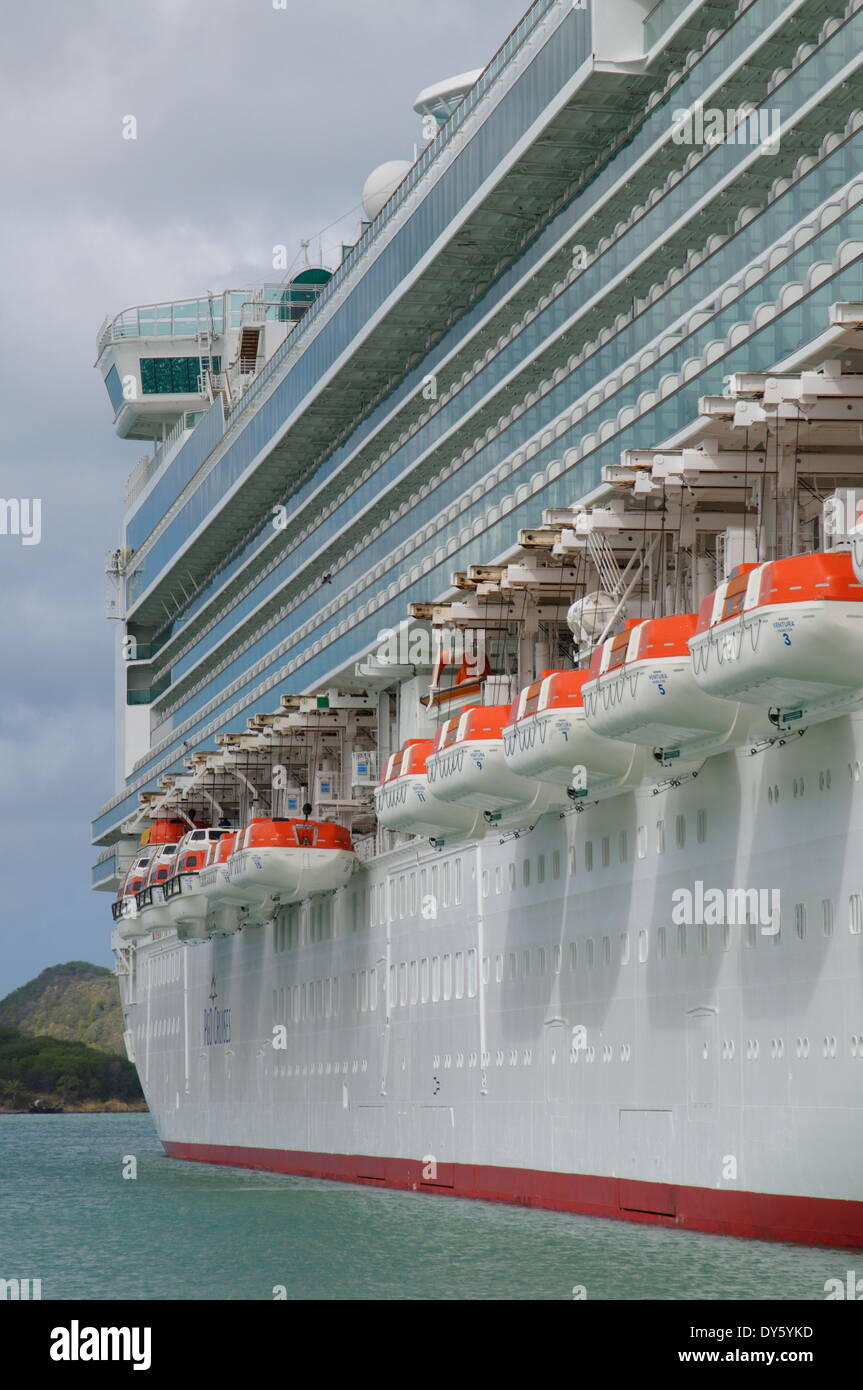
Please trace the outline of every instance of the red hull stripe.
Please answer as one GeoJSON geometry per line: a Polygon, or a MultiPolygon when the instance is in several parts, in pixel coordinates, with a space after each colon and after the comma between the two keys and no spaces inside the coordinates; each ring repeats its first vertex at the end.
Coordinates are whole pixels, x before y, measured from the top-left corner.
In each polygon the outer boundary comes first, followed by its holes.
{"type": "Polygon", "coordinates": [[[423,1178],[423,1165],[417,1160],[397,1159],[164,1141],[164,1149],[173,1158],[273,1171],[295,1175],[535,1207],[750,1238],[856,1248],[863,1247],[863,1202],[658,1184],[607,1177],[477,1165],[439,1164],[434,1182],[423,1178]]]}

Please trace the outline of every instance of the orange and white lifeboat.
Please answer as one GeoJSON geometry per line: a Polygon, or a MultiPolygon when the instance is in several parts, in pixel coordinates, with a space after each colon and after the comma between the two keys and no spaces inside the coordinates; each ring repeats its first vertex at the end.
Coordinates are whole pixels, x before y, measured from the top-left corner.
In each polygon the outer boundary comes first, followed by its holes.
{"type": "Polygon", "coordinates": [[[121,935],[126,938],[144,935],[152,930],[173,925],[164,897],[164,884],[172,873],[178,844],[161,842],[154,845],[143,881],[134,898],[134,908],[129,916],[124,919],[121,929],[121,935]]]}
{"type": "Polygon", "coordinates": [[[197,828],[188,832],[178,845],[173,871],[163,890],[171,921],[177,926],[177,934],[181,939],[194,938],[202,939],[207,935],[206,920],[211,908],[210,898],[202,890],[200,882],[201,871],[215,863],[220,843],[230,833],[227,829],[197,828]]]}
{"type": "Polygon", "coordinates": [[[122,939],[127,939],[143,933],[136,920],[137,909],[136,895],[144,887],[154,849],[146,846],[136,856],[131,865],[119,890],[116,901],[112,905],[112,914],[122,939]]]}
{"type": "Polygon", "coordinates": [[[245,922],[261,922],[273,914],[272,897],[262,888],[255,892],[247,886],[240,887],[232,881],[230,861],[242,836],[243,831],[228,831],[216,844],[197,874],[197,889],[208,903],[207,933],[229,933],[237,930],[245,922]]]}
{"type": "Polygon", "coordinates": [[[433,751],[426,757],[430,791],[440,800],[483,812],[486,818],[505,824],[520,824],[533,815],[541,815],[556,803],[553,788],[518,775],[508,767],[504,753],[503,731],[511,721],[511,705],[471,706],[459,716],[445,722],[437,733],[433,751]]]}
{"type": "Polygon", "coordinates": [[[316,894],[334,891],[347,883],[358,862],[349,831],[338,824],[294,818],[255,818],[238,838],[237,845],[228,862],[231,886],[241,891],[247,890],[253,900],[262,893],[271,895],[277,906],[298,901],[316,894]]]}
{"type": "Polygon", "coordinates": [[[382,774],[379,786],[375,790],[375,807],[378,820],[383,827],[395,832],[432,838],[481,837],[485,830],[485,822],[480,811],[442,800],[431,791],[426,762],[435,745],[435,740],[409,740],[405,746],[389,758],[382,774]]]}
{"type": "Polygon", "coordinates": [[[524,689],[513,707],[513,720],[504,730],[504,753],[507,765],[516,774],[561,788],[560,804],[566,805],[571,797],[596,800],[628,790],[637,785],[644,778],[646,753],[641,747],[600,736],[587,723],[584,706],[583,687],[593,676],[589,670],[545,672],[540,680],[524,689]]]}
{"type": "Polygon", "coordinates": [[[742,566],[702,604],[696,631],[688,643],[693,654],[693,674],[700,688],[711,695],[775,710],[774,725],[786,728],[824,721],[863,705],[863,627],[856,629],[854,623],[863,620],[863,588],[847,550],[798,556],[751,566],[742,566]]]}
{"type": "Polygon", "coordinates": [[[749,724],[736,705],[708,694],[694,680],[689,640],[696,628],[696,614],[680,614],[644,621],[608,640],[595,650],[591,663],[591,678],[583,687],[586,718],[592,730],[603,737],[622,739],[661,751],[662,760],[703,758],[738,745],[747,735],[749,724]]]}

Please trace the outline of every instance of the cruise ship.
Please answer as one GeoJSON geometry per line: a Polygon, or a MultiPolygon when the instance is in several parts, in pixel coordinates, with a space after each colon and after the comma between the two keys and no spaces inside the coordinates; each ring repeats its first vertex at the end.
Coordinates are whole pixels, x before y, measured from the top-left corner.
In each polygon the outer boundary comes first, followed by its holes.
{"type": "Polygon", "coordinates": [[[480,1198],[702,1231],[838,1246],[863,1243],[863,628],[863,388],[863,3],[855,0],[536,0],[485,69],[428,86],[416,100],[424,147],[415,162],[386,161],[365,183],[362,232],[335,267],[306,265],[291,279],[124,310],[101,328],[97,358],[120,438],[147,441],[107,565],[116,647],[116,794],[95,818],[93,887],[113,894],[113,942],[130,1055],[168,1156],[436,1194],[480,1198]]]}

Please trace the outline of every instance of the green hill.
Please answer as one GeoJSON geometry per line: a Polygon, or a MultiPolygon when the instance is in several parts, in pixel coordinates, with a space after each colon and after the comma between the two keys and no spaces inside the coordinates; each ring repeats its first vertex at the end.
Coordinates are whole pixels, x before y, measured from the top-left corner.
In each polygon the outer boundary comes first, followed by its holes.
{"type": "Polygon", "coordinates": [[[142,1110],[146,1109],[135,1069],[127,1060],[78,1042],[62,1041],[52,1037],[32,1036],[10,1027],[0,1025],[0,1111],[26,1111],[35,1100],[62,1100],[66,1110],[142,1110]]]}
{"type": "Polygon", "coordinates": [[[84,962],[74,961],[45,969],[37,977],[0,1000],[0,1025],[17,1029],[22,1033],[74,1043],[82,1043],[103,1052],[125,1056],[123,1041],[123,1021],[117,982],[111,970],[84,962]]]}

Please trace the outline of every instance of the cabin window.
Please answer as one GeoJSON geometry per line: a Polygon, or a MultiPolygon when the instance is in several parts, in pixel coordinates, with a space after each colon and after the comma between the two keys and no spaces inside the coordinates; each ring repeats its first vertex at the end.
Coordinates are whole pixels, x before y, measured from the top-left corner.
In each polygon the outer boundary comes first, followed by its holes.
{"type": "Polygon", "coordinates": [[[525,858],[522,865],[522,880],[524,888],[530,886],[530,862],[529,858],[525,858]]]}
{"type": "MultiPolygon", "coordinates": [[[[470,999],[477,995],[477,951],[472,948],[467,951],[467,994],[470,999]]],[[[483,982],[488,984],[490,964],[488,957],[483,957],[482,966],[483,982]]]]}
{"type": "Polygon", "coordinates": [[[464,957],[462,952],[456,952],[455,957],[455,998],[460,999],[464,997],[464,957]]]}
{"type": "Polygon", "coordinates": [[[593,845],[592,841],[586,841],[584,848],[584,862],[586,871],[591,872],[593,867],[593,845]]]}
{"type": "Polygon", "coordinates": [[[504,958],[502,953],[497,953],[495,959],[495,979],[498,984],[502,983],[503,977],[504,958]]]}
{"type": "Polygon", "coordinates": [[[631,949],[630,942],[630,936],[628,932],[623,932],[620,937],[621,953],[621,961],[623,965],[628,965],[630,961],[630,953],[631,949]]]}
{"type": "Polygon", "coordinates": [[[545,855],[539,854],[537,861],[537,879],[539,883],[544,883],[545,879],[545,855]]]}
{"type": "Polygon", "coordinates": [[[526,950],[522,952],[522,972],[525,978],[529,977],[530,973],[530,950],[526,950]]]}
{"type": "Polygon", "coordinates": [[[546,952],[544,948],[537,948],[537,973],[544,976],[546,967],[546,952]]]}
{"type": "Polygon", "coordinates": [[[601,847],[602,863],[603,867],[609,867],[611,859],[610,836],[604,836],[602,840],[601,847]]]}
{"type": "Polygon", "coordinates": [[[454,893],[456,905],[460,905],[462,901],[462,859],[459,857],[454,864],[454,878],[455,886],[454,893]]]}
{"type": "Polygon", "coordinates": [[[700,944],[702,954],[707,954],[709,946],[709,928],[707,924],[700,924],[700,944]]]}
{"type": "Polygon", "coordinates": [[[681,849],[685,848],[686,842],[686,819],[684,815],[678,815],[676,818],[675,829],[677,846],[681,849]]]}
{"type": "Polygon", "coordinates": [[[588,938],[585,943],[585,962],[588,969],[593,968],[595,959],[595,950],[593,938],[588,938]]]}
{"type": "Polygon", "coordinates": [[[603,963],[606,965],[610,965],[612,952],[611,951],[611,938],[607,935],[603,937],[603,963]]]}
{"type": "Polygon", "coordinates": [[[569,953],[570,957],[570,970],[574,972],[577,967],[577,959],[578,955],[576,942],[574,941],[570,943],[570,949],[569,953]]]}
{"type": "Polygon", "coordinates": [[[618,844],[619,862],[625,863],[628,856],[628,839],[626,831],[620,831],[618,839],[618,844]]]}
{"type": "Polygon", "coordinates": [[[399,1001],[402,1007],[407,1004],[408,990],[407,965],[406,961],[399,964],[399,1001]]]}
{"type": "Polygon", "coordinates": [[[418,1002],[418,962],[414,959],[410,964],[410,1001],[413,1006],[418,1002]]]}
{"type": "Polygon", "coordinates": [[[510,862],[508,866],[508,870],[509,886],[511,891],[515,889],[516,885],[516,868],[514,863],[510,862]]]}
{"type": "Polygon", "coordinates": [[[801,941],[805,938],[806,932],[806,909],[805,904],[799,903],[795,905],[795,930],[798,937],[801,941]]]}
{"type": "Polygon", "coordinates": [[[517,957],[515,952],[509,952],[509,963],[510,979],[514,981],[517,977],[517,957]]]}
{"type": "Polygon", "coordinates": [[[443,867],[443,907],[449,907],[451,900],[451,889],[452,867],[450,862],[446,861],[443,867]]]}
{"type": "Polygon", "coordinates": [[[637,828],[637,836],[636,840],[637,846],[637,854],[639,859],[645,859],[647,850],[647,831],[645,826],[639,825],[637,828]]]}
{"type": "Polygon", "coordinates": [[[412,917],[416,917],[418,910],[418,883],[416,871],[411,871],[409,878],[410,900],[409,910],[412,917]]]}
{"type": "Polygon", "coordinates": [[[490,889],[490,879],[488,870],[483,870],[482,875],[482,897],[486,899],[489,895],[490,889]]]}
{"type": "Polygon", "coordinates": [[[657,854],[661,854],[665,852],[665,823],[662,819],[657,821],[656,826],[656,850],[657,854]]]}
{"type": "Polygon", "coordinates": [[[575,876],[577,867],[576,858],[576,848],[573,843],[569,848],[569,870],[571,875],[575,876]]]}
{"type": "Polygon", "coordinates": [[[502,866],[497,866],[495,870],[495,891],[498,896],[502,892],[503,880],[503,873],[502,866]]]}
{"type": "Polygon", "coordinates": [[[389,966],[388,987],[388,1007],[391,1011],[398,1005],[397,980],[397,965],[394,963],[389,966]]]}
{"type": "Polygon", "coordinates": [[[645,929],[640,929],[638,935],[638,958],[640,963],[646,963],[648,956],[648,931],[645,929]]]}
{"type": "Polygon", "coordinates": [[[687,933],[686,924],[682,923],[678,927],[678,949],[681,956],[685,956],[687,952],[687,933]]]}
{"type": "Polygon", "coordinates": [[[560,974],[562,963],[562,953],[560,945],[555,945],[553,949],[553,970],[555,974],[560,974]]]}
{"type": "Polygon", "coordinates": [[[707,838],[707,813],[706,809],[701,809],[697,811],[696,822],[696,835],[698,843],[704,843],[707,838]]]}
{"type": "Polygon", "coordinates": [[[445,953],[443,957],[443,997],[446,1002],[452,998],[452,957],[450,953],[445,953]]]}
{"type": "Polygon", "coordinates": [[[561,871],[561,858],[559,850],[554,850],[552,857],[552,876],[554,880],[559,880],[561,871]]]}
{"type": "Polygon", "coordinates": [[[438,1002],[440,998],[440,957],[435,955],[432,959],[432,1002],[438,1002]]]}
{"type": "Polygon", "coordinates": [[[660,926],[657,930],[657,950],[660,959],[665,960],[667,955],[667,934],[665,926],[660,926]]]}
{"type": "Polygon", "coordinates": [[[849,917],[849,926],[852,934],[859,934],[863,928],[863,898],[858,894],[854,894],[850,896],[849,905],[850,910],[849,917]]]}
{"type": "Polygon", "coordinates": [[[422,958],[420,974],[421,976],[421,1001],[424,1005],[429,999],[430,971],[430,963],[429,958],[422,958]]]}
{"type": "Polygon", "coordinates": [[[833,936],[834,907],[833,899],[827,898],[822,900],[822,923],[823,935],[828,938],[833,936]]]}
{"type": "Polygon", "coordinates": [[[368,972],[364,969],[360,974],[360,1011],[365,1013],[368,1009],[369,999],[368,976],[368,972]]]}

